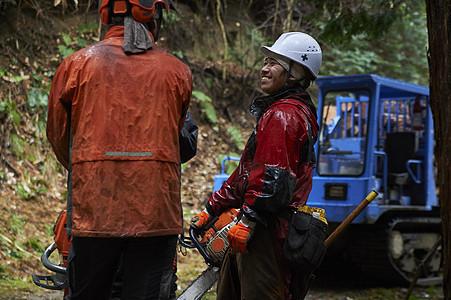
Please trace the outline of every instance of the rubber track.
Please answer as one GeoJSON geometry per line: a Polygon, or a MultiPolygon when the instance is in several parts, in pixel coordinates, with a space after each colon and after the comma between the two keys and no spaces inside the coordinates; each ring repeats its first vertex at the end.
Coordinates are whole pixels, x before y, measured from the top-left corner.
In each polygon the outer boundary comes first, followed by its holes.
{"type": "MultiPolygon", "coordinates": [[[[351,233],[352,238],[350,239],[349,252],[351,259],[355,264],[359,265],[363,272],[369,276],[376,278],[384,282],[392,284],[399,284],[403,285],[410,284],[412,278],[406,278],[399,274],[396,267],[392,265],[389,255],[388,242],[389,235],[393,226],[400,223],[409,223],[415,226],[421,226],[427,223],[435,224],[440,222],[440,218],[427,218],[421,217],[419,218],[398,218],[382,224],[368,226],[362,225],[353,227],[351,233]]],[[[441,277],[435,283],[437,284],[441,282],[441,277]]],[[[429,280],[427,284],[434,284],[429,280]]]]}

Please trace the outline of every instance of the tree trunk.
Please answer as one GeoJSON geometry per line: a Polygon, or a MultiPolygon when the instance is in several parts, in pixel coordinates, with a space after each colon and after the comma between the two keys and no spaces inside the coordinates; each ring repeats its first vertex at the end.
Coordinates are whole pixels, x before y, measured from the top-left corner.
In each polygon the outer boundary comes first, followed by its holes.
{"type": "Polygon", "coordinates": [[[444,299],[451,300],[451,268],[450,264],[451,256],[450,224],[451,218],[451,192],[450,194],[451,175],[451,75],[451,4],[450,0],[426,0],[427,12],[427,20],[429,43],[429,57],[430,87],[431,107],[434,121],[435,147],[435,158],[438,168],[439,199],[440,199],[443,238],[444,269],[443,276],[444,299]]]}

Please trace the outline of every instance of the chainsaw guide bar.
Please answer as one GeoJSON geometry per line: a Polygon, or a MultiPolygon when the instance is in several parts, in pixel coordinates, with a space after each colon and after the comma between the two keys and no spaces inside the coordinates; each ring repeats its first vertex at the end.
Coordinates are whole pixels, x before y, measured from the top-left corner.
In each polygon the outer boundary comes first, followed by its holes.
{"type": "Polygon", "coordinates": [[[201,299],[204,294],[215,284],[219,277],[219,268],[214,266],[209,266],[206,270],[195,279],[182,293],[177,299],[180,300],[196,300],[201,299]]]}

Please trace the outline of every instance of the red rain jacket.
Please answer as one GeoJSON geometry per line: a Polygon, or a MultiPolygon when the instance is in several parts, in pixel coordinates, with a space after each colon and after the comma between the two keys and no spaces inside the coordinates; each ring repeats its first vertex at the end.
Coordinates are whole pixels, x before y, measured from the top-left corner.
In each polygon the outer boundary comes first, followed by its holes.
{"type": "Polygon", "coordinates": [[[268,226],[286,208],[296,208],[306,203],[312,186],[312,172],[314,164],[306,160],[307,151],[309,144],[313,147],[318,131],[315,109],[307,92],[287,90],[275,95],[259,98],[252,103],[251,110],[258,120],[254,132],[249,139],[241,157],[239,165],[234,172],[218,191],[213,194],[208,201],[206,207],[210,214],[219,215],[229,207],[242,207],[245,215],[250,219],[268,226]],[[308,123],[310,123],[312,143],[309,143],[308,133],[308,123]]]}
{"type": "MultiPolygon", "coordinates": [[[[276,256],[274,265],[278,266],[283,280],[280,284],[285,298],[291,299],[289,288],[292,274],[290,267],[282,257],[282,247],[288,231],[289,223],[285,218],[289,210],[306,204],[312,185],[312,173],[314,166],[314,155],[313,146],[316,140],[318,132],[318,126],[316,118],[316,110],[308,94],[301,90],[284,90],[277,94],[255,99],[251,106],[251,111],[257,119],[257,126],[249,139],[243,152],[238,167],[221,188],[211,196],[206,205],[207,211],[212,215],[218,216],[229,207],[242,208],[245,215],[250,219],[268,227],[273,237],[276,256]]],[[[264,260],[263,265],[255,266],[255,270],[266,270],[268,261],[264,260]]],[[[255,271],[251,274],[241,273],[242,276],[253,278],[255,271]]],[[[268,249],[257,249],[262,253],[268,249]]],[[[256,281],[263,277],[256,276],[256,281]]],[[[234,282],[238,287],[240,282],[234,282]]]]}
{"type": "Polygon", "coordinates": [[[81,50],[66,58],[59,67],[54,77],[49,98],[47,136],[59,161],[69,170],[68,194],[68,231],[70,235],[87,237],[150,236],[181,234],[180,177],[179,165],[180,161],[179,137],[190,101],[192,86],[192,77],[190,69],[180,61],[156,45],[150,50],[142,54],[127,56],[122,49],[124,26],[114,26],[108,30],[104,40],[81,50]]]}

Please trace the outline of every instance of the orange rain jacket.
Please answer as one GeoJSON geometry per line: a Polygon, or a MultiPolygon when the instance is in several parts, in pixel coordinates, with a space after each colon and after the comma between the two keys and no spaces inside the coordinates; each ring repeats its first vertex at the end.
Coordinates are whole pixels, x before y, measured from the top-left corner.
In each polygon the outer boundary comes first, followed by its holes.
{"type": "Polygon", "coordinates": [[[68,191],[68,233],[73,236],[94,237],[149,236],[181,234],[180,173],[179,137],[190,101],[192,89],[192,73],[186,65],[155,44],[152,49],[142,54],[127,56],[122,49],[124,26],[114,26],[108,30],[104,40],[81,50],[66,58],[55,73],[49,97],[47,136],[59,161],[69,170],[68,191]]]}

